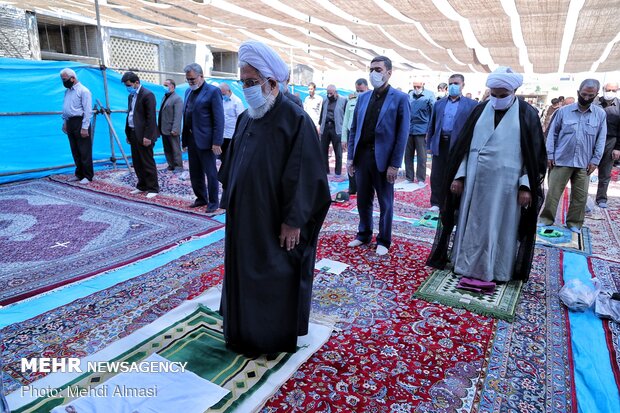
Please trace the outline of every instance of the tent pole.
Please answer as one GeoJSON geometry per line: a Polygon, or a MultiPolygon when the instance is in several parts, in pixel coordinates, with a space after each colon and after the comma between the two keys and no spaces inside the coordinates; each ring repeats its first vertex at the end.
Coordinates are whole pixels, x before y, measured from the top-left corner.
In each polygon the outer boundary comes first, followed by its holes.
{"type": "MultiPolygon", "coordinates": [[[[97,98],[96,102],[100,109],[100,113],[104,115],[108,123],[110,131],[111,140],[113,145],[112,139],[115,139],[118,145],[123,158],[125,161],[128,169],[131,171],[131,167],[128,158],[125,153],[120,140],[113,127],[113,125],[107,108],[104,108],[100,101],[97,98]]],[[[114,168],[116,165],[115,158],[113,162],[114,168]]],[[[114,149],[112,146],[112,152],[114,149]]]]}

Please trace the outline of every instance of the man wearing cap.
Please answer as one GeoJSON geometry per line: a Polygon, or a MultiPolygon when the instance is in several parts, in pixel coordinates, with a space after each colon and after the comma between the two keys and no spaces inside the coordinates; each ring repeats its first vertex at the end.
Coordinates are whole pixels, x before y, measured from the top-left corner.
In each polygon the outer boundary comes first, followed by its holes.
{"type": "Polygon", "coordinates": [[[445,192],[445,204],[440,214],[441,220],[433,249],[427,263],[437,268],[444,268],[450,256],[456,274],[485,281],[527,280],[530,272],[536,235],[536,221],[543,198],[542,185],[546,170],[546,160],[543,134],[536,109],[515,96],[516,89],[522,85],[523,77],[506,67],[500,67],[489,75],[486,84],[490,89],[490,99],[477,105],[463,128],[458,141],[450,155],[445,192]],[[455,223],[455,211],[459,210],[457,228],[453,246],[448,246],[455,223]]]}
{"type": "Polygon", "coordinates": [[[347,245],[353,249],[371,242],[373,234],[373,199],[376,191],[380,209],[379,233],[376,239],[377,244],[376,255],[387,255],[392,239],[391,235],[393,214],[394,184],[402,161],[409,132],[410,112],[409,100],[406,94],[393,88],[389,83],[392,72],[392,61],[384,56],[377,56],[370,62],[370,80],[375,90],[359,95],[348,138],[348,172],[350,176],[355,175],[357,186],[357,205],[360,218],[357,237],[347,245]]]}
{"type": "Polygon", "coordinates": [[[285,97],[279,89],[279,82],[285,82],[288,76],[288,67],[275,51],[266,45],[255,40],[241,44],[239,51],[240,80],[248,107],[239,117],[234,136],[228,149],[219,175],[224,189],[221,205],[227,210],[225,248],[225,272],[220,310],[224,321],[224,332],[227,346],[238,352],[252,355],[279,352],[295,352],[298,336],[308,333],[313,274],[319,232],[331,201],[330,193],[317,134],[313,121],[303,109],[285,97]]]}

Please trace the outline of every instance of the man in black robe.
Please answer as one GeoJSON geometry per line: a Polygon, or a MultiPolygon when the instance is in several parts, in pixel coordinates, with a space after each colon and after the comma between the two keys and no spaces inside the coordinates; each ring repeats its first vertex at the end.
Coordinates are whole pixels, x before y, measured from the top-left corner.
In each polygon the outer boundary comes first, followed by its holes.
{"type": "Polygon", "coordinates": [[[239,51],[240,74],[248,109],[239,116],[234,136],[219,174],[223,187],[222,203],[226,210],[225,271],[221,308],[227,345],[237,352],[254,355],[278,352],[296,352],[297,336],[308,334],[311,293],[318,235],[331,201],[328,182],[324,170],[317,132],[313,122],[307,113],[279,92],[278,83],[285,81],[288,76],[288,67],[272,49],[260,42],[250,41],[241,45],[239,51]]]}
{"type": "Polygon", "coordinates": [[[543,203],[543,182],[546,171],[546,152],[542,130],[537,111],[525,101],[516,98],[515,92],[522,82],[521,75],[514,73],[510,68],[500,67],[488,77],[487,86],[491,88],[491,99],[475,107],[460,133],[456,146],[451,152],[444,184],[444,200],[434,245],[426,264],[443,270],[450,258],[453,262],[456,273],[488,281],[527,280],[530,272],[536,238],[537,218],[543,203]],[[495,152],[475,147],[476,139],[486,136],[487,142],[492,141],[487,137],[497,133],[504,139],[514,136],[521,153],[511,151],[495,152]],[[495,174],[477,173],[470,177],[469,164],[475,165],[492,162],[497,166],[495,174]],[[487,191],[494,196],[479,195],[474,198],[495,200],[493,204],[475,205],[460,201],[474,199],[470,194],[474,191],[487,191]],[[515,216],[502,220],[498,218],[504,211],[515,207],[515,216]],[[512,171],[518,179],[501,181],[497,176],[512,171]],[[503,118],[512,118],[512,122],[504,123],[510,130],[495,131],[503,118]],[[457,221],[461,227],[457,230],[454,246],[449,246],[452,232],[457,221]],[[505,157],[520,158],[518,170],[505,157]],[[496,251],[516,251],[514,256],[508,257],[496,251]],[[513,241],[512,248],[498,248],[498,240],[506,246],[513,241]],[[506,241],[506,234],[514,232],[515,238],[506,241]],[[468,232],[468,226],[479,225],[468,232]],[[462,264],[459,268],[459,252],[462,264]],[[491,131],[484,130],[490,126],[491,131]]]}

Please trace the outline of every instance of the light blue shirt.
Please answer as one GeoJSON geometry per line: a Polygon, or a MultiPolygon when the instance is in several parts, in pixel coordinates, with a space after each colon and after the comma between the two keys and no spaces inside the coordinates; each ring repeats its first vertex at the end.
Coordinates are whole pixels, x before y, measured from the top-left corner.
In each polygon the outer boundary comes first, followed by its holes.
{"type": "Polygon", "coordinates": [[[454,122],[461,98],[459,95],[456,100],[452,100],[449,96],[444,109],[442,125],[442,134],[450,134],[452,131],[454,126],[454,122]]]}
{"type": "Polygon", "coordinates": [[[599,165],[603,155],[606,139],[607,128],[605,111],[600,106],[592,105],[584,112],[580,111],[577,102],[557,110],[550,126],[546,144],[547,156],[549,160],[554,160],[556,166],[572,167],[585,169],[590,164],[599,165]]]}
{"type": "Polygon", "coordinates": [[[82,125],[82,129],[88,129],[90,124],[90,120],[92,116],[92,99],[90,91],[81,83],[77,83],[65,91],[63,106],[62,119],[66,121],[68,118],[78,116],[83,116],[82,125]]]}

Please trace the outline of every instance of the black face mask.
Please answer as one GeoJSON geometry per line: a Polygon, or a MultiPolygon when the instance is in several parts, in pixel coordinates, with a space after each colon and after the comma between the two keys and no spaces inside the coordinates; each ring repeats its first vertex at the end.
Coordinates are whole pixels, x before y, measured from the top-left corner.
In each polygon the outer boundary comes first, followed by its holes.
{"type": "Polygon", "coordinates": [[[595,97],[592,98],[587,100],[585,99],[580,95],[578,95],[578,102],[580,106],[586,107],[590,106],[593,102],[595,98],[595,97]]]}
{"type": "Polygon", "coordinates": [[[328,99],[332,102],[336,100],[336,98],[333,94],[332,96],[328,96],[328,99]]]}
{"type": "Polygon", "coordinates": [[[71,88],[74,84],[71,79],[66,79],[68,80],[63,80],[63,83],[64,87],[69,88],[71,88]]]}

